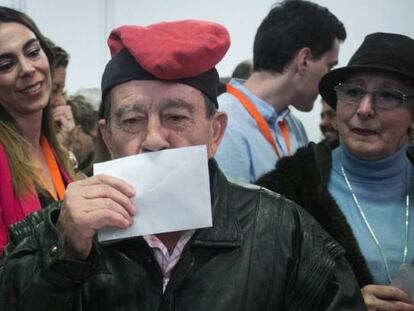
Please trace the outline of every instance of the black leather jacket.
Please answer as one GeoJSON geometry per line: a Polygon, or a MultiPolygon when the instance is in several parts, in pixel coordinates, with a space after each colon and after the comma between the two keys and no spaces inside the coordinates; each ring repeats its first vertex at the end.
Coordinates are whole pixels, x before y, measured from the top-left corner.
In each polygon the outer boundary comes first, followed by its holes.
{"type": "Polygon", "coordinates": [[[343,255],[344,251],[305,211],[279,195],[255,186],[242,186],[228,182],[216,166],[215,161],[210,161],[213,213],[213,227],[198,230],[186,246],[164,293],[162,289],[162,273],[151,251],[142,238],[125,239],[103,245],[96,243],[88,260],[83,262],[61,260],[63,240],[54,225],[58,212],[57,208],[45,214],[44,220],[35,225],[42,217],[38,214],[31,216],[11,229],[11,243],[6,250],[7,256],[0,271],[0,310],[16,311],[31,310],[183,310],[245,311],[267,310],[365,310],[358,285],[343,255]]]}

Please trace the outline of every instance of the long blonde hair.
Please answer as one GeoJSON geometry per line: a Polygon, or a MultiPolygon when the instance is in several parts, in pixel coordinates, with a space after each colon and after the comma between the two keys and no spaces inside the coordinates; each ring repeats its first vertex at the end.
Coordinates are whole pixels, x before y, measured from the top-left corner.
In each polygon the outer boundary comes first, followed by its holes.
{"type": "MultiPolygon", "coordinates": [[[[6,153],[11,174],[14,191],[20,197],[26,194],[27,192],[40,191],[44,190],[37,173],[38,168],[32,164],[28,150],[29,144],[18,129],[14,120],[0,104],[0,141],[6,153]]],[[[56,138],[53,121],[51,117],[50,106],[49,104],[43,113],[42,122],[42,132],[46,137],[56,153],[58,162],[65,168],[71,178],[73,178],[74,174],[66,151],[61,147],[56,138]]]]}

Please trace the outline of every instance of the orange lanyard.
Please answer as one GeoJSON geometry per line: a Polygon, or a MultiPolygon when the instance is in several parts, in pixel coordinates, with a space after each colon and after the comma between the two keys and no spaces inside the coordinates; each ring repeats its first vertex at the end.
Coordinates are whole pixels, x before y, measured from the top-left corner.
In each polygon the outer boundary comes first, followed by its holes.
{"type": "Polygon", "coordinates": [[[58,196],[57,199],[53,192],[48,191],[55,201],[63,199],[65,188],[62,176],[59,169],[56,159],[51,147],[48,142],[45,136],[41,135],[40,143],[48,168],[49,172],[51,176],[54,187],[58,196]]]}
{"type": "MultiPolygon", "coordinates": [[[[241,92],[230,84],[226,84],[226,91],[236,97],[248,112],[255,121],[260,131],[264,137],[271,145],[276,153],[277,157],[279,158],[281,157],[277,147],[271,131],[268,124],[264,118],[250,100],[241,92]]],[[[288,130],[288,128],[286,123],[285,120],[278,122],[282,135],[288,150],[288,154],[291,155],[291,148],[288,130]]]]}

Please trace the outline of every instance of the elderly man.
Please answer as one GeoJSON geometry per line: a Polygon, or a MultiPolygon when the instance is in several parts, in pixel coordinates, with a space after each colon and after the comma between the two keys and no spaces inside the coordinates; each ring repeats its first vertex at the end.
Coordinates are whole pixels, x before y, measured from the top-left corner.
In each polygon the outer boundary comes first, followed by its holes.
{"type": "Polygon", "coordinates": [[[130,200],[135,190],[126,182],[111,176],[96,176],[70,184],[60,208],[32,216],[11,229],[11,240],[0,276],[0,310],[216,310],[363,310],[363,301],[354,277],[343,255],[343,250],[305,213],[297,206],[278,195],[254,186],[248,188],[228,182],[220,171],[213,158],[225,130],[227,119],[226,113],[216,111],[218,76],[215,66],[222,58],[229,46],[229,37],[226,29],[216,23],[197,21],[180,21],[152,25],[148,27],[123,26],[112,32],[109,42],[113,57],[106,67],[102,80],[105,119],[99,123],[112,157],[119,158],[135,154],[196,145],[206,145],[208,151],[213,221],[213,227],[183,232],[172,232],[146,237],[136,237],[101,245],[93,239],[98,230],[109,227],[128,228],[137,212],[130,200]],[[32,230],[31,236],[23,239],[32,230]]]}
{"type": "Polygon", "coordinates": [[[336,111],[332,108],[321,98],[321,103],[322,107],[321,111],[320,116],[321,117],[319,127],[321,132],[323,136],[323,142],[325,142],[333,148],[337,146],[339,138],[338,139],[338,134],[336,116],[336,111]]]}

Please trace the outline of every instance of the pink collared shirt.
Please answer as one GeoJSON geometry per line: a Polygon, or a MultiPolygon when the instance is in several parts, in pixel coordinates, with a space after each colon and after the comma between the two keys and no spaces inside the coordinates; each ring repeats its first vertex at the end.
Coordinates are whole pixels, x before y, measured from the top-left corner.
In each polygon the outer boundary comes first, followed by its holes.
{"type": "Polygon", "coordinates": [[[174,248],[172,253],[170,254],[166,246],[154,235],[149,235],[143,236],[144,239],[153,251],[156,259],[162,271],[163,275],[163,292],[164,292],[169,281],[171,273],[181,256],[183,250],[185,246],[194,234],[195,230],[188,230],[183,233],[174,248]]]}

